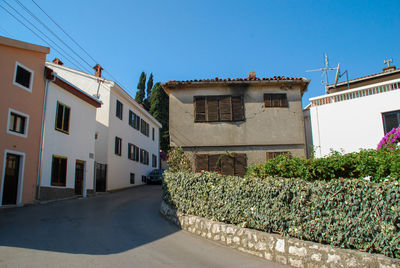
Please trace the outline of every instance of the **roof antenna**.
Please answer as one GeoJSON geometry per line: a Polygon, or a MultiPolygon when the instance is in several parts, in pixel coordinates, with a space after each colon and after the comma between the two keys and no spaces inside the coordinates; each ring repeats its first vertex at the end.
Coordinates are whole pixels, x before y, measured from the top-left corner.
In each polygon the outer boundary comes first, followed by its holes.
{"type": "Polygon", "coordinates": [[[326,95],[328,92],[327,87],[329,84],[328,71],[334,70],[338,71],[336,72],[335,83],[335,88],[339,78],[343,76],[346,72],[347,82],[348,80],[347,69],[344,73],[340,74],[339,68],[340,66],[340,62],[337,67],[329,67],[329,63],[328,56],[325,52],[324,57],[325,63],[325,67],[322,67],[318,69],[308,70],[306,70],[306,72],[321,71],[322,71],[322,75],[326,76],[325,77],[325,81],[322,80],[321,83],[324,84],[325,84],[326,92],[325,91],[326,95]]]}
{"type": "Polygon", "coordinates": [[[345,73],[346,75],[347,87],[349,90],[349,85],[348,72],[347,70],[342,73],[340,73],[340,63],[338,63],[335,79],[335,82],[333,87],[336,88],[338,81],[338,79],[342,77],[345,73]]]}

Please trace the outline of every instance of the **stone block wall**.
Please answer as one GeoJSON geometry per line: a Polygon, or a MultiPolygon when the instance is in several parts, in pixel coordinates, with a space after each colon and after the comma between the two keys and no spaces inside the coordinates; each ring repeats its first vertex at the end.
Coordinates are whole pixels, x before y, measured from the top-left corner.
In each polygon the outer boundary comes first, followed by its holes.
{"type": "Polygon", "coordinates": [[[164,202],[162,202],[160,212],[167,218],[185,230],[205,238],[209,239],[250,254],[255,255],[268,260],[283,264],[287,264],[296,267],[359,267],[400,268],[400,259],[393,259],[382,255],[365,253],[354,250],[336,248],[331,246],[297,239],[240,227],[234,225],[217,222],[196,216],[182,214],[169,206],[164,202]]]}

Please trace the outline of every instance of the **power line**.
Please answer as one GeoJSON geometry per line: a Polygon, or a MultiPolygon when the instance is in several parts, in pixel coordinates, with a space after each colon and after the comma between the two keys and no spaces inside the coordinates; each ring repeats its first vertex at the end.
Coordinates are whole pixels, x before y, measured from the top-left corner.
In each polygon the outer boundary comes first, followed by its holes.
{"type": "MultiPolygon", "coordinates": [[[[87,52],[80,44],[60,26],[53,18],[49,15],[33,0],[32,1],[48,18],[67,36],[71,39],[73,43],[74,43],[89,57],[96,63],[98,63],[99,62],[87,52]]],[[[106,73],[116,82],[126,91],[128,92],[129,90],[133,96],[133,92],[130,90],[119,81],[108,71],[104,67],[104,72],[106,73]]]]}
{"type": "Polygon", "coordinates": [[[34,14],[28,9],[18,0],[13,0],[16,2],[27,12],[37,21],[42,25],[51,33],[61,42],[68,48],[78,57],[89,66],[89,68],[93,67],[84,59],[78,54],[66,43],[55,33],[44,23],[34,14]]]}
{"type": "MultiPolygon", "coordinates": [[[[75,63],[71,61],[72,57],[68,56],[66,56],[52,45],[44,39],[38,34],[34,31],[28,26],[15,16],[8,10],[5,7],[1,6],[4,10],[32,32],[49,46],[54,48],[54,50],[55,50],[63,56],[67,58],[73,65],[79,69],[80,68],[87,71],[80,63],[75,60],[80,67],[78,67],[75,63]]],[[[68,55],[68,53],[63,49],[59,46],[44,33],[33,24],[21,14],[13,7],[7,2],[3,1],[5,3],[27,22],[31,25],[39,32],[55,45],[63,51],[68,55]]]]}

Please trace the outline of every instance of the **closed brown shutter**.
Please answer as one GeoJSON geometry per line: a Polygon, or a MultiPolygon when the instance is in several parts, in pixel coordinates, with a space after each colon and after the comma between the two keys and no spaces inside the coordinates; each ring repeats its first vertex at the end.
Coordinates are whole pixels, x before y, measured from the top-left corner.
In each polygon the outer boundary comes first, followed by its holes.
{"type": "Polygon", "coordinates": [[[281,95],[280,102],[280,107],[288,107],[287,95],[285,94],[279,94],[281,95]]]}
{"type": "Polygon", "coordinates": [[[221,161],[221,155],[219,154],[215,154],[211,155],[208,155],[208,163],[209,171],[212,172],[216,172],[220,171],[221,161]]]}
{"type": "Polygon", "coordinates": [[[280,107],[280,94],[273,94],[272,97],[272,107],[280,107]]]}
{"type": "Polygon", "coordinates": [[[194,101],[195,115],[195,122],[205,122],[206,120],[206,99],[205,97],[195,97],[194,101]]]}
{"type": "Polygon", "coordinates": [[[264,103],[265,107],[272,107],[272,103],[271,96],[273,95],[269,94],[264,94],[264,103]]]}
{"type": "Polygon", "coordinates": [[[219,102],[220,120],[221,121],[232,121],[232,109],[231,100],[231,96],[221,96],[219,102]]]}
{"type": "Polygon", "coordinates": [[[207,171],[208,171],[208,155],[206,154],[196,154],[195,159],[195,168],[196,172],[198,172],[202,170],[207,171]]]}
{"type": "Polygon", "coordinates": [[[235,154],[234,157],[234,175],[237,176],[243,177],[245,175],[246,171],[246,165],[247,167],[246,158],[246,154],[235,154]]]}
{"type": "Polygon", "coordinates": [[[232,120],[235,121],[240,121],[244,120],[244,114],[243,101],[242,96],[232,96],[232,120]]]}
{"type": "Polygon", "coordinates": [[[227,175],[234,175],[234,158],[230,156],[226,155],[224,155],[221,160],[221,168],[222,174],[227,175]]]}
{"type": "Polygon", "coordinates": [[[218,108],[218,97],[210,96],[212,97],[207,97],[207,115],[208,113],[207,121],[211,122],[215,122],[219,121],[219,118],[218,113],[219,115],[218,108]]]}

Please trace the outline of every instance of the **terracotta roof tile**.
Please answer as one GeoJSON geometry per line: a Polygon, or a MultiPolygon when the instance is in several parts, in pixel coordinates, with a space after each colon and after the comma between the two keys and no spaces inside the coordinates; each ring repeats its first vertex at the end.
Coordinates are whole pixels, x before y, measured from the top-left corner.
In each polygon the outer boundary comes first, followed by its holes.
{"type": "Polygon", "coordinates": [[[292,80],[303,81],[307,81],[307,79],[303,78],[295,77],[275,76],[274,77],[264,78],[253,77],[249,78],[224,78],[224,79],[216,77],[213,79],[202,79],[184,80],[180,81],[176,80],[171,80],[166,83],[167,84],[178,84],[183,83],[187,84],[194,83],[212,83],[217,82],[238,81],[271,81],[292,80]]]}

